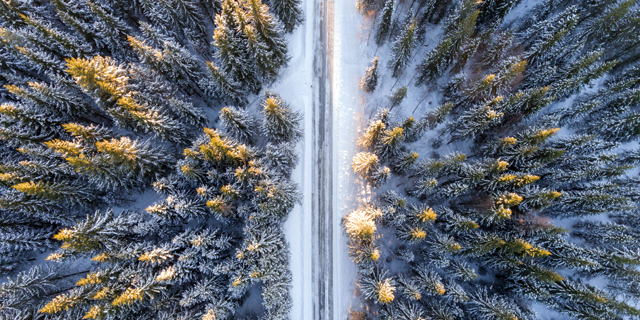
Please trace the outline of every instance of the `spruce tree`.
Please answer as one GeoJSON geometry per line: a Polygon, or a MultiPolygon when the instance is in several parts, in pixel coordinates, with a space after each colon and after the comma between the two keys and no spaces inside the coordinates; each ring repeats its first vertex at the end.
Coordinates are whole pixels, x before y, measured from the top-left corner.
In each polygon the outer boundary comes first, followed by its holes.
{"type": "Polygon", "coordinates": [[[411,57],[413,51],[417,45],[416,36],[416,22],[415,19],[407,24],[398,36],[395,41],[392,48],[392,56],[389,63],[389,67],[393,70],[392,77],[398,77],[403,72],[406,65],[411,57]]]}
{"type": "Polygon", "coordinates": [[[301,3],[299,0],[269,0],[270,7],[274,13],[283,24],[285,32],[291,32],[303,21],[302,15],[302,11],[300,7],[301,3]]]}
{"type": "Polygon", "coordinates": [[[371,62],[371,66],[367,68],[365,75],[362,78],[360,82],[360,88],[364,91],[368,93],[372,93],[375,89],[377,85],[379,76],[378,63],[379,60],[376,56],[371,62]]]}
{"type": "Polygon", "coordinates": [[[302,120],[301,114],[292,110],[290,106],[280,98],[278,94],[267,93],[263,103],[264,122],[262,127],[267,137],[268,141],[277,143],[284,142],[296,142],[302,138],[302,132],[300,128],[300,124],[302,120]]]}
{"type": "Polygon", "coordinates": [[[395,0],[386,0],[383,8],[381,12],[381,19],[376,29],[375,37],[375,41],[378,46],[382,46],[387,38],[391,28],[392,20],[394,10],[395,0]]]}

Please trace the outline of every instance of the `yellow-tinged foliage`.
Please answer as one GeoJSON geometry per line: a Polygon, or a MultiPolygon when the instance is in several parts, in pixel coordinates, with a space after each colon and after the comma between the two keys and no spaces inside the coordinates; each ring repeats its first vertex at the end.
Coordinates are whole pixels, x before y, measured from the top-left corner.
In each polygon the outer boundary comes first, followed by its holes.
{"type": "Polygon", "coordinates": [[[447,246],[447,250],[450,252],[457,252],[463,248],[459,245],[460,244],[454,242],[454,243],[451,244],[447,246]]]}
{"type": "Polygon", "coordinates": [[[468,230],[471,230],[476,229],[480,226],[474,221],[467,221],[463,223],[464,228],[468,230]]]}
{"type": "Polygon", "coordinates": [[[485,83],[488,84],[494,81],[496,77],[496,75],[494,74],[488,74],[481,80],[485,83]]]}
{"type": "Polygon", "coordinates": [[[531,175],[527,174],[522,176],[518,176],[513,174],[503,174],[498,178],[498,182],[502,184],[507,184],[512,185],[516,187],[522,187],[526,185],[530,184],[540,179],[540,177],[539,176],[531,175]]]}
{"type": "Polygon", "coordinates": [[[108,254],[106,253],[102,253],[92,258],[91,260],[96,262],[100,262],[102,263],[108,260],[109,258],[108,254]]]}
{"type": "Polygon", "coordinates": [[[354,238],[363,239],[368,239],[372,238],[377,229],[377,228],[373,219],[365,210],[355,210],[347,215],[345,218],[345,226],[346,230],[350,237],[354,238]]]}
{"type": "Polygon", "coordinates": [[[508,194],[503,194],[499,196],[496,200],[496,205],[501,206],[510,207],[518,205],[523,199],[522,197],[515,193],[506,193],[508,194]]]}
{"type": "Polygon", "coordinates": [[[380,252],[378,248],[374,248],[376,249],[373,249],[370,255],[370,259],[373,261],[377,261],[380,257],[380,252]]]}
{"type": "Polygon", "coordinates": [[[386,279],[384,280],[379,282],[378,290],[377,295],[377,299],[380,303],[385,304],[393,302],[394,298],[395,298],[394,294],[395,288],[391,283],[391,279],[386,279]]]}
{"type": "Polygon", "coordinates": [[[90,307],[90,309],[85,315],[82,319],[100,319],[104,316],[102,310],[99,306],[95,305],[94,305],[90,307]]]}
{"type": "Polygon", "coordinates": [[[497,172],[501,172],[507,169],[507,168],[509,164],[508,162],[498,159],[496,163],[493,166],[493,171],[497,172]]]}
{"type": "Polygon", "coordinates": [[[543,196],[545,199],[552,200],[559,198],[562,194],[562,193],[557,191],[551,190],[553,191],[546,192],[543,196]]]}
{"type": "Polygon", "coordinates": [[[55,261],[57,262],[62,260],[63,256],[61,253],[52,253],[44,260],[49,261],[55,261]]]}
{"type": "Polygon", "coordinates": [[[217,319],[215,313],[215,311],[211,309],[208,309],[206,313],[202,316],[201,320],[215,320],[217,319]]]}
{"type": "Polygon", "coordinates": [[[188,176],[194,176],[196,172],[194,167],[192,165],[188,164],[185,164],[179,167],[183,175],[188,176]]]}
{"type": "Polygon", "coordinates": [[[86,277],[79,280],[76,284],[78,286],[83,286],[102,283],[102,281],[100,277],[97,273],[93,272],[89,272],[86,277]]]}
{"type": "Polygon", "coordinates": [[[201,186],[196,189],[196,194],[197,192],[198,196],[206,196],[207,192],[207,190],[208,190],[206,186],[201,186]]]}
{"type": "Polygon", "coordinates": [[[176,270],[173,266],[169,266],[161,271],[155,279],[155,281],[160,282],[173,280],[175,278],[176,274],[176,270]]]}
{"type": "Polygon", "coordinates": [[[384,143],[388,145],[395,145],[399,143],[404,137],[404,129],[401,127],[394,127],[393,129],[385,131],[385,136],[383,140],[384,143]]]}
{"type": "Polygon", "coordinates": [[[161,204],[154,204],[150,206],[146,208],[144,210],[150,214],[161,215],[166,215],[168,211],[168,209],[164,206],[161,204]]]}
{"type": "Polygon", "coordinates": [[[366,176],[372,172],[378,167],[379,163],[379,159],[377,155],[373,153],[365,152],[358,152],[354,157],[352,163],[352,168],[353,172],[361,176],[362,178],[366,176]]]}
{"type": "MultiPolygon", "coordinates": [[[[23,88],[21,88],[17,86],[13,85],[6,84],[4,86],[9,93],[16,95],[24,94],[27,91],[23,88]]],[[[32,83],[31,81],[30,83],[32,83]]]]}
{"type": "Polygon", "coordinates": [[[136,161],[139,157],[135,142],[131,141],[128,137],[122,137],[118,139],[112,139],[100,141],[95,143],[96,148],[99,152],[108,154],[113,157],[118,161],[125,161],[132,162],[136,161]]]}
{"type": "Polygon", "coordinates": [[[435,212],[432,208],[428,208],[419,212],[417,216],[420,220],[422,222],[432,222],[436,220],[437,216],[435,212]]]}
{"type": "Polygon", "coordinates": [[[43,313],[52,314],[57,313],[61,311],[66,311],[72,308],[80,301],[80,297],[74,297],[66,294],[62,294],[57,296],[49,302],[41,309],[40,308],[39,313],[43,313]]]}
{"type": "Polygon", "coordinates": [[[524,240],[519,238],[515,238],[515,239],[507,243],[507,247],[513,252],[521,256],[528,256],[536,258],[537,257],[543,257],[551,255],[551,254],[548,250],[541,248],[534,247],[534,246],[524,240]]]}
{"type": "Polygon", "coordinates": [[[92,92],[98,89],[110,95],[110,98],[117,98],[122,96],[126,93],[126,89],[128,78],[124,69],[119,67],[110,57],[95,56],[91,59],[77,58],[70,58],[66,59],[67,67],[66,72],[73,77],[77,84],[87,91],[92,92]]]}
{"type": "Polygon", "coordinates": [[[9,116],[14,116],[18,114],[19,110],[15,105],[9,103],[5,103],[0,105],[0,114],[3,114],[9,116]]]}
{"type": "Polygon", "coordinates": [[[157,248],[151,251],[147,252],[146,252],[140,256],[138,260],[141,261],[145,262],[158,263],[163,262],[168,259],[172,258],[173,256],[170,252],[164,249],[160,248],[157,248]]]}
{"type": "Polygon", "coordinates": [[[183,151],[183,155],[187,158],[198,158],[199,154],[198,152],[193,150],[194,149],[189,148],[185,148],[183,151]]]}
{"type": "Polygon", "coordinates": [[[494,209],[494,211],[496,214],[496,218],[501,219],[509,219],[511,218],[512,210],[508,208],[506,208],[502,205],[501,205],[494,209]]]}
{"type": "Polygon", "coordinates": [[[111,292],[111,290],[107,287],[103,287],[97,292],[96,292],[92,298],[92,299],[97,300],[102,300],[106,299],[111,292]]]}
{"type": "Polygon", "coordinates": [[[60,241],[68,241],[74,239],[75,235],[75,234],[74,230],[67,228],[63,229],[61,229],[58,233],[53,236],[54,239],[60,241]]]}
{"type": "Polygon", "coordinates": [[[446,291],[443,284],[439,282],[438,281],[435,285],[435,291],[437,295],[443,295],[446,291]]]}
{"type": "Polygon", "coordinates": [[[80,155],[83,150],[83,148],[79,143],[68,141],[56,139],[51,141],[43,142],[47,147],[57,153],[62,155],[66,157],[72,156],[76,156],[80,155]]]}
{"type": "Polygon", "coordinates": [[[199,147],[199,153],[203,156],[205,160],[218,162],[225,161],[229,160],[233,155],[231,152],[232,147],[231,143],[227,140],[221,137],[217,131],[213,129],[208,128],[204,128],[204,132],[210,139],[208,143],[204,144],[199,147]]]}
{"type": "Polygon", "coordinates": [[[537,133],[530,137],[529,138],[532,144],[539,144],[545,141],[550,137],[555,134],[561,129],[557,128],[550,128],[548,129],[541,129],[536,132],[537,133]]]}
{"type": "Polygon", "coordinates": [[[11,183],[20,180],[20,176],[16,173],[1,173],[0,176],[0,180],[4,182],[8,182],[11,183]]]}
{"type": "Polygon", "coordinates": [[[206,206],[212,210],[212,211],[223,214],[223,215],[227,216],[232,213],[233,209],[232,205],[228,204],[221,195],[217,197],[206,202],[206,206]]]}
{"type": "Polygon", "coordinates": [[[46,191],[43,186],[38,183],[32,182],[34,181],[30,181],[28,182],[20,183],[12,186],[12,188],[18,191],[29,194],[30,195],[41,195],[46,191]]]}
{"type": "Polygon", "coordinates": [[[82,137],[86,135],[87,131],[87,127],[84,126],[77,123],[68,123],[66,124],[62,124],[63,127],[65,131],[76,137],[82,137]]]}
{"type": "Polygon", "coordinates": [[[73,167],[75,171],[80,172],[82,168],[89,168],[93,166],[93,165],[90,160],[86,158],[84,154],[80,154],[79,156],[75,157],[74,156],[66,157],[65,160],[73,167]]]}
{"type": "Polygon", "coordinates": [[[421,228],[415,227],[410,230],[410,232],[412,239],[424,239],[426,236],[426,232],[421,228]]]}
{"type": "Polygon", "coordinates": [[[502,144],[506,146],[515,145],[517,143],[517,139],[513,137],[506,137],[501,139],[502,144]]]}
{"type": "Polygon", "coordinates": [[[239,276],[237,277],[236,277],[232,283],[232,286],[237,287],[241,285],[242,284],[242,280],[240,276],[239,276]]]}
{"type": "Polygon", "coordinates": [[[239,193],[232,185],[228,184],[226,185],[225,185],[220,188],[220,192],[225,195],[230,196],[235,196],[239,194],[239,193]]]}
{"type": "Polygon", "coordinates": [[[144,291],[140,288],[127,288],[124,292],[113,301],[112,304],[114,306],[128,305],[143,299],[144,291]]]}

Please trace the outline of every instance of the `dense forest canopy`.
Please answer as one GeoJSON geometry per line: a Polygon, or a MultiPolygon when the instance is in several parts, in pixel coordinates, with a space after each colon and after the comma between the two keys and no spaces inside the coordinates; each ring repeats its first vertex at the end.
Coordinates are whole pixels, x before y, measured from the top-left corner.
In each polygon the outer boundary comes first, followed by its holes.
{"type": "Polygon", "coordinates": [[[640,5],[634,0],[591,1],[563,0],[459,0],[358,0],[358,9],[371,21],[370,44],[380,56],[373,59],[359,84],[371,102],[389,96],[388,102],[378,108],[358,139],[360,149],[353,159],[352,172],[378,190],[374,199],[349,212],[342,221],[350,242],[350,254],[359,271],[357,287],[366,308],[352,310],[351,319],[475,319],[482,320],[565,319],[639,319],[640,275],[638,163],[640,83],[640,5]],[[435,104],[422,114],[415,112],[424,100],[435,95],[435,104]],[[376,90],[380,83],[394,83],[392,92],[376,90]],[[408,91],[419,92],[407,100],[408,91]]]}
{"type": "Polygon", "coordinates": [[[289,254],[281,224],[301,197],[289,176],[298,159],[295,146],[301,135],[301,115],[277,94],[262,89],[274,81],[289,59],[284,35],[301,23],[300,0],[132,0],[0,0],[0,267],[0,273],[9,279],[0,285],[0,319],[201,319],[205,320],[235,318],[287,319],[291,308],[289,254]],[[244,304],[250,295],[262,303],[244,304]]]}

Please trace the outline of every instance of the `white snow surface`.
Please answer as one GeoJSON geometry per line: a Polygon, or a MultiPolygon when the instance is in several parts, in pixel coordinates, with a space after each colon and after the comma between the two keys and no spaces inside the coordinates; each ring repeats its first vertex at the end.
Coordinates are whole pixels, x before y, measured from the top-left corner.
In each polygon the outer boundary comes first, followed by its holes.
{"type": "Polygon", "coordinates": [[[364,93],[359,87],[359,81],[370,59],[366,49],[366,42],[368,34],[368,23],[357,10],[355,1],[345,0],[334,0],[334,20],[332,44],[333,49],[331,71],[332,79],[333,133],[333,196],[333,268],[333,319],[345,319],[348,310],[361,308],[360,301],[356,296],[355,282],[357,275],[357,269],[348,256],[347,238],[341,224],[342,217],[355,207],[358,202],[367,198],[367,193],[351,171],[351,161],[357,149],[356,142],[363,124],[364,102],[364,93]]]}
{"type": "MultiPolygon", "coordinates": [[[[348,256],[347,240],[340,223],[342,217],[355,207],[356,200],[363,194],[356,194],[357,187],[355,178],[351,174],[350,163],[356,148],[356,140],[363,123],[364,97],[358,85],[361,75],[369,60],[365,45],[368,29],[363,26],[365,20],[356,10],[355,1],[335,0],[334,5],[333,38],[328,39],[333,50],[330,68],[333,112],[333,132],[326,132],[333,135],[334,146],[333,171],[333,200],[334,215],[331,219],[333,226],[333,241],[333,289],[331,293],[333,304],[333,319],[345,319],[348,311],[360,300],[355,297],[356,270],[348,256]]],[[[303,199],[301,205],[296,206],[285,223],[284,228],[291,252],[291,268],[293,276],[291,319],[312,319],[313,315],[312,232],[312,221],[311,212],[314,178],[312,174],[315,163],[312,157],[314,142],[312,122],[313,108],[313,73],[315,46],[314,40],[313,19],[320,14],[315,0],[304,0],[305,21],[288,37],[291,60],[277,83],[269,89],[279,94],[295,108],[304,112],[304,138],[298,146],[301,161],[294,171],[292,178],[299,186],[303,199]]]]}
{"type": "Polygon", "coordinates": [[[311,174],[313,163],[311,148],[313,144],[312,137],[312,95],[313,61],[314,46],[313,39],[313,18],[315,13],[314,0],[304,0],[304,22],[287,38],[290,60],[286,69],[281,75],[279,80],[270,88],[274,92],[280,94],[282,98],[290,104],[294,110],[301,110],[304,114],[304,137],[297,147],[297,151],[300,156],[300,160],[291,177],[298,185],[303,199],[301,203],[293,209],[284,225],[285,234],[290,246],[291,255],[290,266],[293,279],[291,293],[293,304],[290,319],[312,319],[312,248],[311,234],[312,227],[311,214],[312,184],[313,178],[311,174]]]}

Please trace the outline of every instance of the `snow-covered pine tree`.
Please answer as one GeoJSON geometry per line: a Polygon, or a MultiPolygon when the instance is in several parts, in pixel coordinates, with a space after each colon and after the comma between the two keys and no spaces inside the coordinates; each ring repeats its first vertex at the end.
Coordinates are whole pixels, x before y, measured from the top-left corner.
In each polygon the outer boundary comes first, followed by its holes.
{"type": "Polygon", "coordinates": [[[360,86],[362,90],[368,93],[372,93],[375,89],[377,85],[379,76],[378,63],[379,59],[376,56],[371,62],[371,66],[367,68],[365,74],[362,78],[360,82],[360,86]]]}
{"type": "Polygon", "coordinates": [[[283,24],[285,32],[291,32],[303,21],[302,12],[301,7],[300,9],[301,1],[299,0],[269,0],[267,4],[269,5],[271,9],[278,18],[283,24]]]}
{"type": "Polygon", "coordinates": [[[302,138],[302,132],[300,128],[302,117],[300,113],[292,110],[288,103],[284,102],[279,95],[271,93],[266,93],[263,104],[264,121],[262,127],[266,135],[268,141],[277,143],[284,142],[296,142],[302,138]]]}
{"type": "Polygon", "coordinates": [[[226,128],[227,133],[239,141],[251,144],[256,136],[258,127],[258,123],[250,114],[243,110],[232,107],[225,107],[221,109],[220,117],[222,125],[226,128]]]}
{"type": "Polygon", "coordinates": [[[392,26],[392,19],[394,10],[395,0],[386,0],[383,8],[380,14],[381,16],[380,21],[375,31],[375,41],[378,46],[383,45],[388,36],[392,26]]]}
{"type": "Polygon", "coordinates": [[[394,77],[398,77],[404,70],[406,65],[411,57],[413,51],[417,45],[416,36],[416,23],[415,19],[405,26],[394,42],[392,49],[392,56],[389,62],[389,68],[393,70],[392,75],[394,77]]]}

